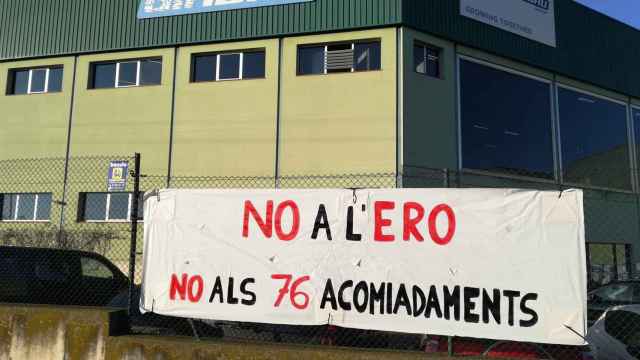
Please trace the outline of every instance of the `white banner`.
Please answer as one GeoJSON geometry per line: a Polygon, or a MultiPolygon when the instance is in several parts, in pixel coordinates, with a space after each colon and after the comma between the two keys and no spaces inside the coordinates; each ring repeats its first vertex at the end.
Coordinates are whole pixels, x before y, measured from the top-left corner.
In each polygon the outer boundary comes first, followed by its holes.
{"type": "Polygon", "coordinates": [[[582,191],[550,192],[487,189],[452,190],[445,189],[399,189],[387,190],[163,190],[145,201],[145,237],[142,310],[165,315],[206,319],[296,325],[315,325],[330,324],[352,328],[575,345],[581,345],[586,331],[586,265],[582,191]]]}
{"type": "Polygon", "coordinates": [[[462,15],[484,23],[554,47],[556,47],[555,17],[554,0],[460,0],[460,11],[462,15]]]}

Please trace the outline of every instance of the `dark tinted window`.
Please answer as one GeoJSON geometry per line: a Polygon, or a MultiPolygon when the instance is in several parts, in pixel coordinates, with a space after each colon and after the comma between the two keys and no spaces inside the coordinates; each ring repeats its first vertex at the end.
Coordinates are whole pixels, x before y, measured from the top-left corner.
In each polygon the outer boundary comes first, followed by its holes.
{"type": "Polygon", "coordinates": [[[264,78],[265,76],[265,54],[264,50],[259,52],[250,52],[244,53],[243,58],[243,79],[264,78]]]}
{"type": "Polygon", "coordinates": [[[381,70],[381,55],[380,42],[371,42],[369,43],[356,43],[354,46],[354,71],[364,71],[381,70]]]}
{"type": "Polygon", "coordinates": [[[20,194],[19,196],[17,216],[17,220],[27,221],[30,220],[34,220],[36,199],[36,194],[20,194]]]}
{"type": "Polygon", "coordinates": [[[30,93],[38,93],[45,92],[46,88],[47,69],[35,69],[31,71],[31,84],[30,93]]]}
{"type": "Polygon", "coordinates": [[[240,78],[240,54],[221,54],[219,57],[220,64],[219,67],[219,79],[222,80],[236,79],[240,78]]]}
{"type": "Polygon", "coordinates": [[[212,81],[216,81],[216,73],[217,55],[199,55],[194,57],[193,69],[192,82],[212,81]]]}
{"type": "Polygon", "coordinates": [[[315,74],[324,74],[325,70],[325,46],[315,46],[313,47],[302,47],[298,48],[298,75],[315,74]]]}
{"type": "Polygon", "coordinates": [[[7,221],[24,221],[45,220],[49,220],[51,209],[52,195],[48,193],[43,193],[39,194],[0,194],[0,204],[2,208],[1,216],[0,220],[7,221]]]}
{"type": "Polygon", "coordinates": [[[640,108],[632,108],[632,116],[634,127],[635,137],[636,149],[636,153],[638,156],[638,161],[640,165],[640,108]]]}
{"type": "Polygon", "coordinates": [[[141,61],[140,80],[140,85],[156,85],[161,84],[162,70],[162,61],[159,59],[147,59],[141,61]]]}
{"type": "Polygon", "coordinates": [[[107,194],[103,193],[89,193],[85,195],[84,214],[84,220],[95,221],[104,221],[106,217],[107,194]]]}
{"type": "Polygon", "coordinates": [[[118,87],[134,86],[138,85],[138,78],[137,80],[138,72],[138,67],[139,65],[137,61],[132,62],[125,62],[119,63],[118,83],[118,87]]]}
{"type": "Polygon", "coordinates": [[[441,74],[440,65],[440,50],[433,48],[429,47],[425,47],[425,55],[426,55],[425,59],[426,63],[425,74],[429,76],[439,78],[441,74]]]}
{"type": "Polygon", "coordinates": [[[36,216],[36,220],[49,220],[50,218],[52,199],[52,194],[38,194],[37,209],[36,216]]]}
{"type": "MultiPolygon", "coordinates": [[[[89,221],[128,221],[130,218],[130,208],[133,204],[132,199],[132,194],[124,192],[116,192],[112,193],[87,193],[80,197],[84,201],[82,210],[78,220],[89,221]]],[[[139,212],[138,216],[140,220],[143,218],[143,211],[142,204],[139,202],[139,212]]],[[[144,194],[140,193],[140,202],[142,202],[144,194]]]]}
{"type": "Polygon", "coordinates": [[[2,220],[14,220],[17,202],[17,196],[12,194],[3,194],[2,197],[2,220]]]}
{"type": "Polygon", "coordinates": [[[640,345],[640,315],[631,311],[617,310],[615,311],[610,311],[606,314],[605,321],[605,331],[614,338],[629,347],[636,347],[640,345]]]}
{"type": "Polygon", "coordinates": [[[46,257],[42,256],[35,263],[35,274],[37,279],[42,281],[63,282],[70,280],[71,274],[71,267],[63,256],[58,256],[46,257]]]}
{"type": "Polygon", "coordinates": [[[13,82],[11,94],[27,94],[28,90],[29,80],[29,70],[21,70],[17,71],[13,71],[12,76],[13,74],[13,82]]]}
{"type": "Polygon", "coordinates": [[[48,92],[58,92],[62,91],[63,72],[63,68],[57,67],[59,68],[51,68],[49,73],[48,92]]]}
{"type": "Polygon", "coordinates": [[[92,88],[100,89],[101,88],[111,88],[115,87],[116,63],[105,63],[101,64],[93,64],[93,77],[92,88]]]}
{"type": "Polygon", "coordinates": [[[554,168],[551,113],[551,90],[549,84],[466,60],[460,60],[460,100],[462,143],[462,163],[464,168],[484,170],[509,174],[547,178],[554,178],[554,168]]]}
{"type": "Polygon", "coordinates": [[[130,194],[126,193],[111,193],[110,196],[108,219],[111,220],[128,220],[129,198],[130,194]]]}
{"type": "Polygon", "coordinates": [[[631,189],[630,161],[628,145],[627,124],[627,109],[624,105],[560,87],[558,91],[560,122],[560,132],[564,181],[584,185],[623,189],[631,189]]]}
{"type": "Polygon", "coordinates": [[[143,220],[144,218],[144,192],[140,192],[138,200],[138,220],[143,220]]]}

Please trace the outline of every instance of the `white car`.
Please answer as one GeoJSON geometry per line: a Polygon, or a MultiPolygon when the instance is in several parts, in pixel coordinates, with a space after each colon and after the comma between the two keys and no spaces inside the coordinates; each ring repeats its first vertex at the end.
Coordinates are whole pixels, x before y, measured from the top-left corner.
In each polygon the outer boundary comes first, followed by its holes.
{"type": "Polygon", "coordinates": [[[589,330],[587,336],[587,340],[591,347],[592,353],[596,360],[640,360],[640,305],[628,305],[626,306],[619,306],[608,309],[595,323],[589,330]]]}

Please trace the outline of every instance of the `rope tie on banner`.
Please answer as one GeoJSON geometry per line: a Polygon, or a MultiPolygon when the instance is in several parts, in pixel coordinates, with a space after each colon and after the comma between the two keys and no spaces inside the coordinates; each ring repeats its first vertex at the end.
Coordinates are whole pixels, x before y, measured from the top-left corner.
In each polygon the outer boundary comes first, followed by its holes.
{"type": "Polygon", "coordinates": [[[569,330],[578,336],[586,342],[587,342],[587,339],[582,335],[571,327],[565,324],[564,326],[569,330]]]}
{"type": "Polygon", "coordinates": [[[156,188],[151,191],[146,193],[144,196],[144,201],[145,201],[149,198],[155,196],[158,203],[159,201],[160,203],[160,198],[159,189],[156,188]]]}

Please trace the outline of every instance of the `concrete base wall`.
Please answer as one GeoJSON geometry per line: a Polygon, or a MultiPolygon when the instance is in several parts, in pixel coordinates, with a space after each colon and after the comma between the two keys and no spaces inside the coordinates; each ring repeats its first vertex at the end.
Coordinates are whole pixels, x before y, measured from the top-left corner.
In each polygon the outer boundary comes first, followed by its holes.
{"type": "Polygon", "coordinates": [[[191,339],[127,336],[113,336],[122,325],[122,312],[116,312],[103,309],[10,305],[0,305],[0,360],[175,360],[191,359],[196,360],[249,360],[321,360],[344,359],[366,360],[381,359],[395,360],[406,359],[424,359],[426,355],[418,352],[392,352],[337,348],[220,341],[216,342],[198,342],[191,339]]]}

